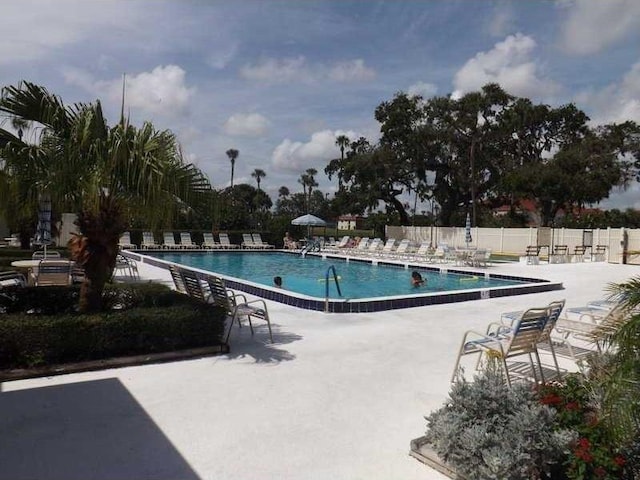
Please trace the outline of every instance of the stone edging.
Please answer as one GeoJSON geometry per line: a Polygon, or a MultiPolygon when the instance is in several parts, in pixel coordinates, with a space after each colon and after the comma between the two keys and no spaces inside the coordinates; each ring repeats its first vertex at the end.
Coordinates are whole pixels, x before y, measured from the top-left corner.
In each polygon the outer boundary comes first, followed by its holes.
{"type": "Polygon", "coordinates": [[[225,344],[213,346],[168,352],[157,353],[97,360],[65,364],[61,364],[29,369],[16,369],[0,371],[0,381],[9,381],[82,372],[156,363],[187,359],[229,353],[229,346],[225,344]]]}
{"type": "Polygon", "coordinates": [[[410,443],[410,450],[409,454],[423,463],[452,479],[462,480],[451,466],[445,463],[430,446],[426,441],[424,436],[412,440],[410,443]]]}

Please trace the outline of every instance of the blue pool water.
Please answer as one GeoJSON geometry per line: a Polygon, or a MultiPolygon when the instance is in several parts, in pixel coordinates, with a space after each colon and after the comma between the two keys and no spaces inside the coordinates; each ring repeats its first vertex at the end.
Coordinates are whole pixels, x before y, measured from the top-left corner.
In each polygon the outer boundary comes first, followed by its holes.
{"type": "Polygon", "coordinates": [[[267,253],[243,252],[208,252],[202,253],[169,252],[149,254],[156,258],[229,276],[273,287],[273,276],[282,276],[284,289],[290,291],[313,297],[324,298],[326,289],[326,273],[330,266],[335,267],[343,297],[339,296],[331,274],[329,285],[329,297],[355,299],[378,297],[401,296],[449,291],[490,288],[525,284],[521,281],[490,278],[485,278],[484,274],[466,275],[411,267],[407,270],[403,266],[373,265],[368,262],[345,261],[341,259],[310,256],[305,257],[284,253],[271,252],[267,253]],[[418,269],[426,282],[425,286],[415,288],[409,283],[412,269],[418,269]]]}

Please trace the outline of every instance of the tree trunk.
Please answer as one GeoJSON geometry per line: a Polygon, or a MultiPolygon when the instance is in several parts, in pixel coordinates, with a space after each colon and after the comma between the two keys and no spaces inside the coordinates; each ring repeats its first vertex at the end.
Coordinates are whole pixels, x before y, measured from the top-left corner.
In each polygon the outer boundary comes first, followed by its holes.
{"type": "Polygon", "coordinates": [[[88,247],[92,250],[92,254],[84,265],[83,264],[85,277],[81,287],[79,305],[79,310],[84,313],[101,311],[102,307],[102,295],[105,286],[112,274],[115,264],[118,248],[117,244],[112,246],[98,245],[91,245],[88,247]]]}

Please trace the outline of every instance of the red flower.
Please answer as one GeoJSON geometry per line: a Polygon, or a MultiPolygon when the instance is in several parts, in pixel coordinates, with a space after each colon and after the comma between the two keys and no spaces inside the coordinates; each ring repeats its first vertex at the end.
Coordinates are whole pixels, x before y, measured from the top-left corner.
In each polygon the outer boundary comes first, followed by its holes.
{"type": "Polygon", "coordinates": [[[621,456],[616,456],[613,460],[615,464],[619,467],[622,467],[626,462],[626,460],[621,456]]]}
{"type": "Polygon", "coordinates": [[[578,410],[580,409],[580,405],[576,402],[568,402],[565,407],[566,409],[571,411],[578,410]]]}
{"type": "Polygon", "coordinates": [[[591,445],[589,440],[586,438],[580,438],[578,442],[578,446],[582,449],[587,450],[589,449],[591,445]]]}
{"type": "Polygon", "coordinates": [[[549,405],[556,405],[562,403],[562,398],[555,394],[551,393],[546,395],[540,400],[542,404],[549,405]]]}
{"type": "Polygon", "coordinates": [[[605,469],[603,467],[599,466],[594,471],[595,475],[598,477],[604,477],[607,473],[605,469]]]}

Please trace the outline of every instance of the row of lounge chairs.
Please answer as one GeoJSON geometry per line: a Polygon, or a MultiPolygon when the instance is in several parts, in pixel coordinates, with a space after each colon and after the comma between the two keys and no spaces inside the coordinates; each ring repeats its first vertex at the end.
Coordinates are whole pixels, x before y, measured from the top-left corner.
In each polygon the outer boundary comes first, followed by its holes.
{"type": "Polygon", "coordinates": [[[545,382],[544,368],[540,360],[540,351],[546,351],[551,355],[557,377],[562,376],[557,357],[565,357],[575,362],[579,369],[583,372],[586,357],[604,349],[602,340],[630,318],[631,314],[624,301],[601,300],[592,302],[584,306],[564,309],[566,300],[559,300],[542,307],[537,307],[522,311],[503,313],[499,322],[490,323],[485,332],[470,330],[465,333],[458,352],[451,382],[460,374],[459,368],[462,358],[467,355],[477,355],[476,368],[480,366],[483,357],[493,357],[502,362],[507,382],[511,386],[511,378],[515,374],[532,378],[536,381],[545,382]],[[524,370],[521,363],[511,363],[506,360],[526,354],[529,358],[530,370],[524,370]]]}
{"type": "Polygon", "coordinates": [[[390,237],[385,243],[379,238],[370,239],[365,237],[354,243],[350,237],[346,236],[334,245],[326,245],[323,250],[353,256],[385,257],[391,259],[417,261],[429,263],[449,263],[479,267],[486,267],[491,255],[491,249],[452,248],[445,244],[440,244],[435,248],[428,242],[423,242],[417,246],[407,239],[399,241],[390,237]]]}
{"type": "Polygon", "coordinates": [[[249,323],[251,334],[254,334],[252,319],[258,319],[266,322],[271,342],[273,343],[272,330],[267,306],[263,298],[249,301],[245,295],[227,289],[222,278],[212,275],[198,275],[193,271],[172,265],[170,271],[177,291],[186,294],[203,302],[220,307],[224,310],[230,320],[228,329],[225,336],[225,343],[228,343],[233,326],[237,321],[238,327],[242,327],[241,318],[246,317],[249,323]]]}
{"type": "MultiPolygon", "coordinates": [[[[263,249],[274,248],[276,247],[263,241],[259,233],[249,234],[243,234],[243,240],[242,244],[231,243],[228,234],[224,233],[219,233],[217,241],[212,233],[208,232],[203,233],[203,243],[196,243],[189,232],[180,232],[180,239],[177,243],[173,232],[163,232],[163,243],[157,243],[152,232],[146,232],[142,233],[142,241],[139,248],[144,249],[237,249],[241,248],[252,249],[263,249]]],[[[139,247],[131,242],[130,232],[126,232],[120,238],[119,245],[121,249],[136,249],[139,247]]]]}

